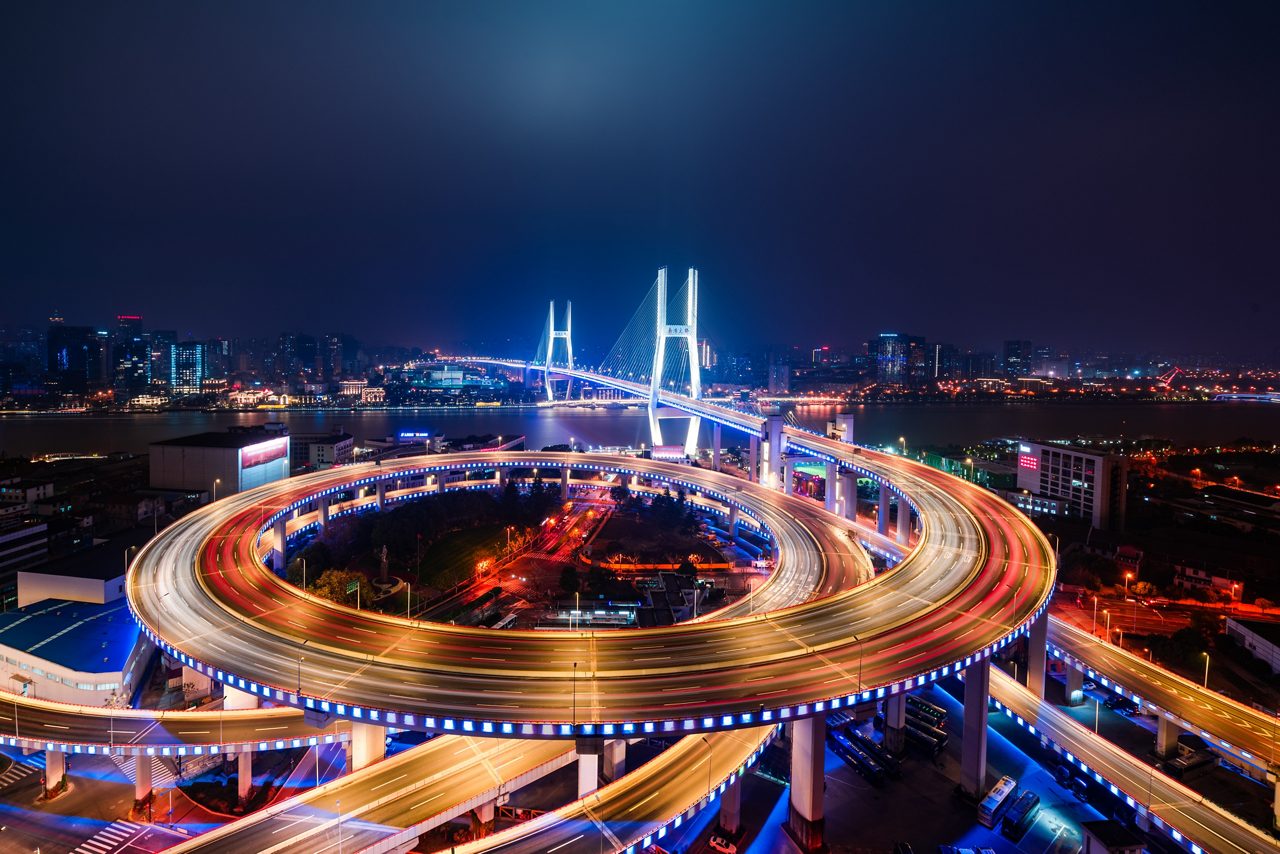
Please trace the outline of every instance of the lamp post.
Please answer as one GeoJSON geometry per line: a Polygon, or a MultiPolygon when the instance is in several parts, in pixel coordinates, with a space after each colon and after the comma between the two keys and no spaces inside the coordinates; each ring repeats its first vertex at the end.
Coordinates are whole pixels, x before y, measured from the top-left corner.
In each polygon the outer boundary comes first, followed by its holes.
{"type": "Polygon", "coordinates": [[[969,467],[969,473],[970,475],[969,480],[972,482],[976,482],[976,479],[974,467],[974,460],[970,457],[965,458],[965,462],[969,467]]]}
{"type": "Polygon", "coordinates": [[[305,593],[307,585],[306,580],[306,562],[304,557],[299,559],[301,563],[302,571],[302,588],[305,593]]]}
{"type": "Polygon", "coordinates": [[[1203,682],[1203,687],[1207,690],[1208,674],[1209,674],[1210,658],[1208,651],[1202,653],[1205,659],[1205,664],[1203,682]]]}
{"type": "Polygon", "coordinates": [[[217,501],[217,488],[221,481],[220,478],[215,478],[213,482],[212,501],[217,501]]]}
{"type": "Polygon", "coordinates": [[[704,734],[701,739],[708,749],[707,757],[708,771],[708,789],[707,802],[709,806],[712,799],[712,770],[713,748],[704,734]]]}
{"type": "Polygon", "coordinates": [[[139,547],[135,545],[125,548],[124,555],[124,569],[127,574],[129,567],[129,560],[130,552],[136,553],[139,549],[139,547]]]}
{"type": "Polygon", "coordinates": [[[1133,576],[1133,572],[1125,572],[1124,579],[1124,594],[1126,599],[1128,599],[1129,593],[1129,583],[1133,576]]]}
{"type": "Polygon", "coordinates": [[[1091,634],[1096,635],[1096,626],[1097,604],[1097,595],[1092,595],[1093,605],[1093,612],[1091,634]]]}
{"type": "Polygon", "coordinates": [[[898,440],[901,446],[901,452],[904,457],[907,455],[907,451],[906,440],[904,436],[900,436],[898,440]]]}
{"type": "Polygon", "coordinates": [[[301,686],[302,664],[304,660],[304,656],[298,655],[297,676],[297,694],[300,699],[301,697],[301,686]]]}
{"type": "Polygon", "coordinates": [[[1110,614],[1109,609],[1104,609],[1104,614],[1106,618],[1106,639],[1111,643],[1110,624],[1110,614]]]}

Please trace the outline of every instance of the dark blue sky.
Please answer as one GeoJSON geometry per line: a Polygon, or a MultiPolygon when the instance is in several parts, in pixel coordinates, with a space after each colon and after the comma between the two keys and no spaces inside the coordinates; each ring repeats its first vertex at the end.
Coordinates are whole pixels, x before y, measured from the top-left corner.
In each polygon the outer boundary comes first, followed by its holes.
{"type": "Polygon", "coordinates": [[[887,327],[980,347],[1013,335],[1062,346],[1274,354],[1269,330],[1280,311],[1280,97],[1280,7],[1273,3],[734,3],[711,3],[7,3],[0,15],[0,275],[4,322],[36,321],[58,306],[72,322],[102,323],[119,311],[143,311],[149,324],[207,335],[346,330],[367,340],[426,345],[506,331],[536,337],[549,298],[575,300],[579,347],[608,348],[661,266],[701,268],[704,327],[725,345],[851,343],[887,327]]]}

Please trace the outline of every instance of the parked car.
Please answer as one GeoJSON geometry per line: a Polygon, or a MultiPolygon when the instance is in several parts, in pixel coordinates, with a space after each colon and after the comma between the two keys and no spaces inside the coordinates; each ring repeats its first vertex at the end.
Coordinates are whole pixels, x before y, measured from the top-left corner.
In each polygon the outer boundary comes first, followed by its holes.
{"type": "Polygon", "coordinates": [[[735,844],[719,836],[712,836],[708,842],[708,847],[719,854],[737,854],[738,848],[735,844]]]}

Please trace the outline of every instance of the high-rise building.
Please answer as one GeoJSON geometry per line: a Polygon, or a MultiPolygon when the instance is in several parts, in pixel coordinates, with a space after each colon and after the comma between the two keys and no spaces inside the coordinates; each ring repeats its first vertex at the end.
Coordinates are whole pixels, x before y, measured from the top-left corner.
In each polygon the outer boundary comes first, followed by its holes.
{"type": "Polygon", "coordinates": [[[148,337],[151,345],[152,361],[152,384],[161,388],[167,388],[171,382],[172,348],[177,344],[177,334],[175,330],[153,330],[148,337]]]}
{"type": "Polygon", "coordinates": [[[708,339],[701,339],[698,345],[700,367],[704,370],[712,370],[718,365],[717,355],[708,339]]]}
{"type": "Polygon", "coordinates": [[[57,394],[85,394],[98,383],[101,373],[101,346],[94,328],[56,323],[50,326],[47,335],[47,359],[46,368],[48,385],[51,392],[57,394]]]}
{"type": "Polygon", "coordinates": [[[768,376],[768,394],[786,394],[790,393],[791,375],[791,367],[789,363],[775,358],[770,361],[768,376]]]}
{"type": "Polygon", "coordinates": [[[868,354],[874,364],[876,381],[883,385],[906,385],[926,379],[928,371],[928,362],[924,338],[895,332],[885,332],[867,342],[868,354]]]}
{"type": "Polygon", "coordinates": [[[170,349],[170,386],[173,396],[196,395],[201,393],[205,376],[205,344],[200,342],[184,342],[173,345],[170,349]]]}
{"type": "Polygon", "coordinates": [[[151,391],[152,361],[151,345],[140,336],[129,339],[117,341],[112,350],[113,372],[112,385],[117,401],[126,401],[151,391]]]}
{"type": "Polygon", "coordinates": [[[928,379],[933,381],[953,379],[960,376],[959,352],[955,346],[946,344],[936,343],[930,345],[926,348],[929,354],[929,366],[928,379]]]}
{"type": "Polygon", "coordinates": [[[1013,378],[1026,377],[1031,375],[1033,366],[1034,354],[1032,342],[1024,340],[1005,340],[1003,350],[1003,371],[1006,377],[1013,378]]]}

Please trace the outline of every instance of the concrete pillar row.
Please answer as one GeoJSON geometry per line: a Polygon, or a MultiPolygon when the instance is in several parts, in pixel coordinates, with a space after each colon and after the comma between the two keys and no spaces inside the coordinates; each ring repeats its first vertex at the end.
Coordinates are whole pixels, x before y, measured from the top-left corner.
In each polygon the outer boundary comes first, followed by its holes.
{"type": "Polygon", "coordinates": [[[713,471],[721,471],[722,437],[722,432],[723,426],[719,422],[715,422],[712,428],[712,444],[711,448],[712,464],[713,471]]]}
{"type": "Polygon", "coordinates": [[[911,510],[910,506],[906,500],[900,497],[897,499],[897,521],[896,542],[900,545],[905,546],[909,544],[910,533],[911,529],[911,510]]]}
{"type": "Polygon", "coordinates": [[[836,513],[838,508],[839,490],[838,467],[835,462],[826,462],[825,467],[825,509],[829,512],[836,513]]]}
{"type": "Polygon", "coordinates": [[[604,742],[603,749],[603,767],[605,778],[611,782],[617,782],[626,772],[626,755],[627,743],[625,739],[612,739],[604,742]]]}
{"type": "Polygon", "coordinates": [[[842,517],[851,521],[856,521],[857,517],[858,498],[857,489],[857,476],[851,471],[842,471],[839,476],[840,504],[839,512],[842,517]]]}
{"type": "Polygon", "coordinates": [[[823,805],[825,782],[824,768],[826,723],[824,718],[820,716],[795,720],[791,725],[791,782],[788,820],[783,829],[791,842],[800,852],[817,852],[825,850],[823,805]]]}
{"type": "Polygon", "coordinates": [[[901,693],[886,698],[884,702],[885,734],[884,742],[886,749],[895,755],[901,754],[905,749],[906,699],[906,695],[901,693]]]}
{"type": "Polygon", "coordinates": [[[382,510],[385,509],[386,501],[386,492],[387,482],[384,480],[380,480],[376,482],[376,505],[378,510],[382,510]]]}
{"type": "Polygon", "coordinates": [[[730,836],[736,835],[741,826],[741,791],[742,785],[741,776],[732,782],[726,789],[721,799],[719,822],[720,829],[730,836]]]}
{"type": "Polygon", "coordinates": [[[588,753],[578,752],[578,797],[583,798],[598,788],[599,784],[600,757],[599,753],[588,753]]]}
{"type": "Polygon", "coordinates": [[[881,536],[886,536],[888,532],[890,509],[890,501],[891,491],[886,483],[881,482],[879,486],[878,502],[877,531],[881,536]]]}
{"type": "Polygon", "coordinates": [[[58,750],[48,749],[45,752],[46,763],[44,773],[45,780],[44,787],[46,793],[51,793],[56,790],[66,773],[65,762],[65,754],[58,750]]]}
{"type": "Polygon", "coordinates": [[[987,739],[990,669],[990,658],[983,658],[964,669],[964,719],[961,749],[961,787],[964,792],[976,798],[982,797],[986,792],[987,739]]]}
{"type": "Polygon", "coordinates": [[[569,492],[570,470],[567,468],[561,470],[560,487],[560,497],[562,501],[567,501],[569,497],[569,492]]]}
{"type": "Polygon", "coordinates": [[[330,500],[329,496],[321,496],[317,501],[317,517],[319,525],[322,529],[328,526],[329,516],[330,500]]]}
{"type": "Polygon", "coordinates": [[[382,726],[358,723],[353,723],[351,731],[351,761],[349,765],[349,770],[353,771],[362,769],[384,758],[386,746],[386,728],[382,726]]]}
{"type": "Polygon", "coordinates": [[[1156,754],[1162,758],[1169,758],[1177,753],[1177,740],[1181,730],[1177,724],[1162,715],[1159,715],[1156,737],[1156,754]]]}
{"type": "Polygon", "coordinates": [[[727,519],[728,531],[731,537],[736,537],[739,513],[737,505],[730,505],[728,508],[727,519]]]}
{"type": "Polygon", "coordinates": [[[1046,610],[1031,624],[1027,640],[1028,653],[1027,658],[1027,687],[1041,699],[1045,698],[1047,650],[1048,611],[1046,610]]]}
{"type": "Polygon", "coordinates": [[[142,801],[151,795],[153,788],[153,772],[152,757],[139,754],[134,757],[135,775],[135,801],[142,801]]]}
{"type": "Polygon", "coordinates": [[[785,495],[790,496],[794,495],[794,461],[785,459],[781,461],[779,469],[781,475],[783,491],[785,495]]]}

